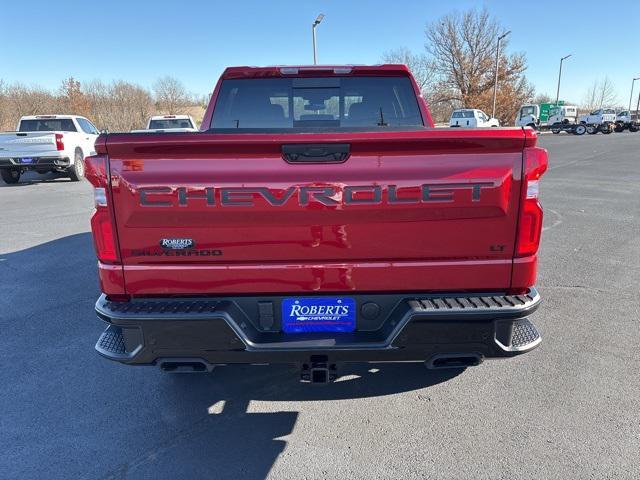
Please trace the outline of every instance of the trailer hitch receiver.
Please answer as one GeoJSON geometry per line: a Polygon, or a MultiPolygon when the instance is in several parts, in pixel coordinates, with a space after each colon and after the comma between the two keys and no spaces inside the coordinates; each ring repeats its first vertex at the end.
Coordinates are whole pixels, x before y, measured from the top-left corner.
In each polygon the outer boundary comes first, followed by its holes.
{"type": "Polygon", "coordinates": [[[331,383],[337,379],[337,368],[336,364],[328,362],[328,358],[325,356],[312,356],[309,362],[302,365],[300,381],[304,383],[317,384],[326,384],[331,383]]]}

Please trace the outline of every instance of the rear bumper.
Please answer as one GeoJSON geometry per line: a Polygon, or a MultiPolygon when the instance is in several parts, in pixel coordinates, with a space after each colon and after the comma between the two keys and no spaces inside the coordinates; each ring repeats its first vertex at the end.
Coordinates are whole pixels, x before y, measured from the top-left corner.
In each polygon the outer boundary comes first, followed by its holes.
{"type": "Polygon", "coordinates": [[[440,355],[473,354],[480,359],[509,357],[530,351],[540,343],[541,338],[536,328],[526,317],[535,311],[541,302],[538,292],[533,288],[525,295],[503,295],[453,294],[445,295],[354,295],[359,312],[356,333],[323,333],[285,334],[280,331],[279,313],[281,297],[261,297],[157,299],[146,299],[127,302],[111,302],[103,294],[96,303],[96,314],[109,325],[96,344],[96,350],[105,357],[122,363],[151,365],[172,359],[198,359],[209,365],[235,363],[303,363],[318,355],[329,362],[428,361],[440,355]],[[363,309],[366,304],[376,304],[378,308],[363,309]]]}
{"type": "Polygon", "coordinates": [[[0,158],[0,169],[9,168],[34,169],[47,168],[64,168],[69,167],[71,163],[69,157],[58,157],[54,156],[40,157],[35,156],[33,157],[27,157],[33,160],[29,163],[23,163],[21,157],[9,158],[0,158]]]}

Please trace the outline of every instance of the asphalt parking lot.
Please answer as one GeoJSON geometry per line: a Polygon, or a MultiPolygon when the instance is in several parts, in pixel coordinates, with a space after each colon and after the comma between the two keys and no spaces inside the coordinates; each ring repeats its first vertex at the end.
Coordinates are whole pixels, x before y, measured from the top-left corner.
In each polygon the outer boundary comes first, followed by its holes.
{"type": "Polygon", "coordinates": [[[120,366],[100,358],[92,348],[103,328],[92,311],[99,292],[88,220],[92,204],[90,185],[30,174],[17,186],[0,185],[0,380],[0,478],[264,478],[378,478],[569,479],[640,479],[640,314],[638,303],[640,284],[640,133],[576,137],[545,135],[539,143],[550,150],[550,168],[543,180],[542,199],[546,213],[538,287],[546,302],[532,318],[543,334],[543,345],[531,353],[511,360],[489,362],[461,373],[428,372],[419,364],[352,366],[344,369],[341,381],[326,387],[299,385],[294,367],[240,366],[219,368],[211,375],[168,376],[153,368],[120,366]]]}

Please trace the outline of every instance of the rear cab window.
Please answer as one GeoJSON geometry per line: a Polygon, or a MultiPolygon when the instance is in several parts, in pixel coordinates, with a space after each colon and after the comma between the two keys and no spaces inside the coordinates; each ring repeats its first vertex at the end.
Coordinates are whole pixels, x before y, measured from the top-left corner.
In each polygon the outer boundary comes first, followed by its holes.
{"type": "Polygon", "coordinates": [[[362,129],[382,129],[392,127],[424,127],[423,121],[411,82],[408,77],[382,77],[355,76],[349,77],[261,78],[223,80],[216,102],[210,128],[240,131],[244,129],[287,129],[312,131],[316,129],[335,129],[339,130],[362,129]]]}
{"type": "Polygon", "coordinates": [[[189,119],[155,119],[150,121],[149,125],[149,129],[164,129],[187,128],[194,128],[189,119]]]}
{"type": "Polygon", "coordinates": [[[464,110],[462,111],[454,111],[452,115],[452,118],[469,118],[473,119],[474,117],[474,111],[472,110],[464,110]]]}
{"type": "Polygon", "coordinates": [[[42,119],[26,119],[20,121],[19,130],[21,132],[44,132],[55,131],[76,132],[77,130],[72,119],[66,118],[62,119],[52,118],[42,119]]]}

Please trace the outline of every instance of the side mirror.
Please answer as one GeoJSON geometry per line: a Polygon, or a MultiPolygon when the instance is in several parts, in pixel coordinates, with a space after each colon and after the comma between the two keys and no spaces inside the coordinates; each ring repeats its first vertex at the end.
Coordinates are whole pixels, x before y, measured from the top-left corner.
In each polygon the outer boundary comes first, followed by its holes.
{"type": "Polygon", "coordinates": [[[99,133],[102,134],[107,134],[109,133],[108,129],[102,129],[104,130],[100,130],[99,133]]]}

